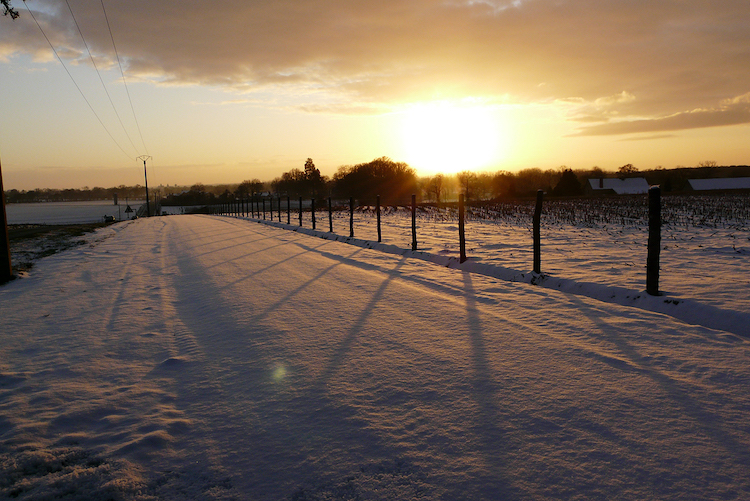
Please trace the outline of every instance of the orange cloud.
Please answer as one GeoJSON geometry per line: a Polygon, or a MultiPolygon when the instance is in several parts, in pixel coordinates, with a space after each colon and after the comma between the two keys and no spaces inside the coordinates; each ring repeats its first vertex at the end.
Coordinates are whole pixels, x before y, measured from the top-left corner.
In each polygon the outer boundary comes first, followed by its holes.
{"type": "MultiPolygon", "coordinates": [[[[744,123],[746,110],[730,108],[682,114],[680,110],[709,108],[722,100],[747,94],[750,75],[750,5],[744,0],[725,0],[720,7],[703,1],[661,2],[603,2],[596,0],[450,0],[383,0],[376,2],[353,2],[346,0],[229,0],[210,4],[197,0],[138,1],[108,4],[108,14],[127,74],[167,83],[208,84],[243,93],[282,87],[295,94],[301,105],[318,110],[320,94],[352,110],[364,110],[424,99],[503,96],[517,103],[540,102],[577,98],[594,105],[571,116],[577,120],[611,120],[615,117],[647,117],[642,120],[605,123],[582,130],[586,134],[622,133],[609,131],[661,130],[665,127],[695,127],[701,124],[744,123]]],[[[84,52],[70,15],[55,2],[38,0],[30,3],[54,44],[73,56],[84,52]]],[[[96,56],[115,58],[99,3],[82,1],[73,8],[96,56]]],[[[26,15],[12,24],[7,22],[0,36],[0,51],[5,58],[16,51],[37,52],[47,44],[26,15]]]]}
{"type": "Polygon", "coordinates": [[[725,100],[719,108],[713,109],[700,109],[678,113],[663,117],[612,122],[583,127],[577,135],[582,136],[631,134],[638,133],[649,133],[713,127],[744,124],[750,123],[750,104],[746,95],[739,98],[725,100]]]}

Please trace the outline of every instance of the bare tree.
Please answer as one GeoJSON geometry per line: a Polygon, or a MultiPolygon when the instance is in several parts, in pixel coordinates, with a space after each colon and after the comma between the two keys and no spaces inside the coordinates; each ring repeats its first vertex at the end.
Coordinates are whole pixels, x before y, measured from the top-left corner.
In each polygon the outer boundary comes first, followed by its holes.
{"type": "Polygon", "coordinates": [[[458,181],[467,201],[472,198],[474,188],[477,180],[477,176],[474,172],[468,171],[463,171],[459,173],[458,172],[457,177],[458,181]]]}
{"type": "Polygon", "coordinates": [[[445,179],[443,174],[437,174],[430,178],[427,185],[427,190],[430,196],[433,196],[437,204],[439,205],[441,201],[442,196],[445,190],[445,179]]]}
{"type": "Polygon", "coordinates": [[[618,168],[618,173],[622,175],[628,175],[633,174],[638,172],[638,169],[632,164],[627,164],[618,168]]]}
{"type": "Polygon", "coordinates": [[[717,167],[718,165],[716,161],[708,160],[707,161],[703,161],[698,163],[698,167],[717,167]]]}
{"type": "Polygon", "coordinates": [[[246,180],[242,182],[238,185],[237,191],[240,196],[244,196],[252,193],[259,192],[263,190],[263,183],[258,179],[257,178],[250,180],[246,180]]]}

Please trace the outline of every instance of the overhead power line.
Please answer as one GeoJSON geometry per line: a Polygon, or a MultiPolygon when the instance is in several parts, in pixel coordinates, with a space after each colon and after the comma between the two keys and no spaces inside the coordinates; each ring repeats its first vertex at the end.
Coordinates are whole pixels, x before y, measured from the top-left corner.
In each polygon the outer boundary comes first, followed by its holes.
{"type": "Polygon", "coordinates": [[[79,25],[68,0],[65,0],[78,31],[84,45],[88,53],[93,66],[98,76],[100,82],[116,116],[128,140],[135,151],[138,152],[138,148],[134,144],[124,125],[101,75],[96,64],[92,53],[79,25]]]}
{"type": "Polygon", "coordinates": [[[43,29],[26,2],[24,2],[28,12],[38,27],[51,48],[53,52],[86,103],[101,125],[115,144],[131,161],[133,157],[125,151],[125,150],[114,137],[97,113],[75,80],[43,29]]]}
{"type": "Polygon", "coordinates": [[[145,144],[143,137],[135,111],[126,81],[122,65],[119,56],[109,21],[104,4],[104,0],[101,0],[101,3],[105,18],[108,29],[121,73],[123,82],[136,126],[140,136],[144,150],[148,155],[148,150],[145,144]]]}

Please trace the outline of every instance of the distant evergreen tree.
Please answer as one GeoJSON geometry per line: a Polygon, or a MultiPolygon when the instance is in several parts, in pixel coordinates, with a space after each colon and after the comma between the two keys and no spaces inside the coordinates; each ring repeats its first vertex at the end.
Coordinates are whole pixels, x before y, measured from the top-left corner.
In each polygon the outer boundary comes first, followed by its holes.
{"type": "Polygon", "coordinates": [[[565,169],[562,174],[560,180],[551,193],[556,196],[572,196],[581,195],[583,191],[580,181],[572,169],[565,169]]]}

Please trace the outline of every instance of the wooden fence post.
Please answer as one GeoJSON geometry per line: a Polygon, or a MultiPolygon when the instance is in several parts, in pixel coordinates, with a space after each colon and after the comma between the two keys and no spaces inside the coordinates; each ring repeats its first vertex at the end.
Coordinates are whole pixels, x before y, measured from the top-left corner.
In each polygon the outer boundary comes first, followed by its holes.
{"type": "Polygon", "coordinates": [[[376,195],[376,214],[377,228],[377,232],[378,242],[382,242],[381,227],[381,212],[380,199],[380,195],[376,195]]]}
{"type": "Polygon", "coordinates": [[[281,224],[281,209],[282,211],[281,202],[281,197],[280,195],[276,198],[278,198],[277,203],[278,201],[278,220],[281,224]]]}
{"type": "Polygon", "coordinates": [[[290,225],[291,215],[290,201],[290,197],[288,195],[287,198],[287,225],[290,225]]]}
{"type": "Polygon", "coordinates": [[[303,220],[302,201],[303,201],[302,197],[299,197],[299,225],[301,228],[303,224],[303,220]]]}
{"type": "Polygon", "coordinates": [[[648,191],[649,211],[649,229],[647,259],[647,293],[651,295],[659,295],[659,264],[661,240],[661,217],[660,186],[651,186],[648,191]]]}
{"type": "Polygon", "coordinates": [[[543,199],[543,190],[539,189],[537,195],[535,211],[533,217],[533,271],[539,275],[541,272],[541,247],[540,228],[543,199]]]}
{"type": "Polygon", "coordinates": [[[261,197],[263,213],[263,220],[267,219],[266,218],[266,209],[265,198],[261,197]]]}
{"type": "Polygon", "coordinates": [[[354,238],[354,198],[350,197],[349,205],[350,211],[350,216],[349,220],[350,224],[350,238],[354,238]]]}
{"type": "Polygon", "coordinates": [[[460,263],[464,263],[467,259],[466,255],[465,234],[465,230],[464,219],[465,215],[464,202],[464,194],[459,194],[459,218],[458,225],[459,233],[460,255],[460,263]]]}
{"type": "Polygon", "coordinates": [[[328,206],[329,226],[329,232],[333,233],[333,228],[332,207],[332,200],[330,196],[328,198],[328,206]]]}
{"type": "Polygon", "coordinates": [[[417,250],[417,244],[416,221],[416,195],[412,193],[411,198],[411,208],[412,230],[412,250],[415,251],[417,250]]]}
{"type": "Polygon", "coordinates": [[[315,208],[315,200],[313,197],[311,200],[311,209],[312,225],[312,229],[315,230],[316,228],[315,208]]]}

